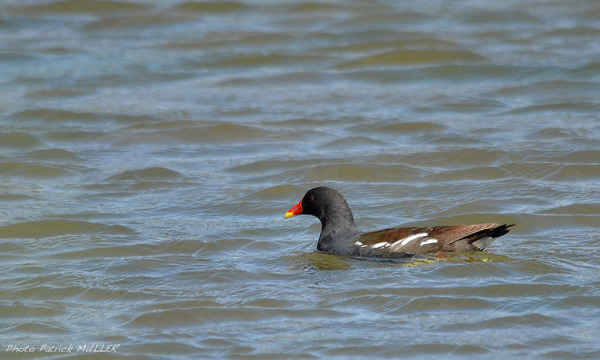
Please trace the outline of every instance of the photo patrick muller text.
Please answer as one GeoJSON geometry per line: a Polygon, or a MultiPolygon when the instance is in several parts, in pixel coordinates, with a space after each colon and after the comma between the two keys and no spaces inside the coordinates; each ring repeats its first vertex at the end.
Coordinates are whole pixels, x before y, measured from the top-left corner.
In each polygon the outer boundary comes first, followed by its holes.
{"type": "Polygon", "coordinates": [[[112,352],[116,353],[118,348],[120,347],[120,344],[83,344],[77,345],[71,344],[67,345],[47,344],[43,344],[38,346],[24,345],[14,345],[10,344],[5,348],[5,352],[22,353],[32,353],[36,352],[53,353],[108,353],[112,352]]]}

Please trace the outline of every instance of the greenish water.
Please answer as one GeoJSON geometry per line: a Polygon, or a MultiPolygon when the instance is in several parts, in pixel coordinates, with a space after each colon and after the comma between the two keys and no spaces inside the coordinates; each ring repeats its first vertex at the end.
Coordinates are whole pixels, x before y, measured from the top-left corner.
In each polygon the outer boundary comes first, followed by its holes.
{"type": "Polygon", "coordinates": [[[89,1],[1,1],[0,6],[0,349],[2,359],[317,359],[321,358],[568,359],[600,359],[600,236],[600,4],[596,1],[428,1],[412,2],[374,1],[283,2],[89,1]],[[345,195],[362,230],[371,230],[403,224],[516,223],[515,228],[484,252],[433,259],[378,261],[338,257],[315,253],[320,224],[312,217],[283,218],[284,213],[313,185],[332,185],[345,195]]]}

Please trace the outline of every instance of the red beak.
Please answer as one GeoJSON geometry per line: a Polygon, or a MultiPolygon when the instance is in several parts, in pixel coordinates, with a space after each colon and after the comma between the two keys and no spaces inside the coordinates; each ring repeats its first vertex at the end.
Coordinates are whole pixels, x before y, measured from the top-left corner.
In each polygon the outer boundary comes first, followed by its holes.
{"type": "Polygon", "coordinates": [[[301,206],[302,202],[301,200],[300,202],[286,213],[284,218],[289,218],[303,213],[302,204],[301,206]]]}

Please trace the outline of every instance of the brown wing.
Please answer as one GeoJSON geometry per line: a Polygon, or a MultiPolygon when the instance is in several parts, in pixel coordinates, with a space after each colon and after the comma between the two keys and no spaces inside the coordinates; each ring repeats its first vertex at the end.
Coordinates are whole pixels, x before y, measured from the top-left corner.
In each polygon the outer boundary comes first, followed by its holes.
{"type": "Polygon", "coordinates": [[[355,243],[360,253],[378,255],[397,253],[424,254],[442,251],[471,251],[484,248],[476,240],[486,237],[490,238],[501,236],[508,232],[507,227],[512,225],[500,225],[493,223],[486,224],[443,226],[427,227],[429,228],[406,227],[393,228],[362,234],[355,243]]]}
{"type": "Polygon", "coordinates": [[[382,230],[372,232],[364,233],[359,237],[359,241],[365,244],[371,246],[383,242],[392,243],[399,239],[404,238],[424,228],[412,227],[398,227],[396,228],[390,228],[382,230]]]}

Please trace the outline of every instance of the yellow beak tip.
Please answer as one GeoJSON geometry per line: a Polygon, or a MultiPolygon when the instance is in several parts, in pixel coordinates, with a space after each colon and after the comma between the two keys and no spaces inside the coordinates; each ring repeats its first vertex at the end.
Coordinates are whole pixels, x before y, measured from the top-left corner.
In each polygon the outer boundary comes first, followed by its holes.
{"type": "Polygon", "coordinates": [[[295,216],[295,214],[291,212],[287,212],[284,217],[284,219],[285,219],[295,216]]]}

